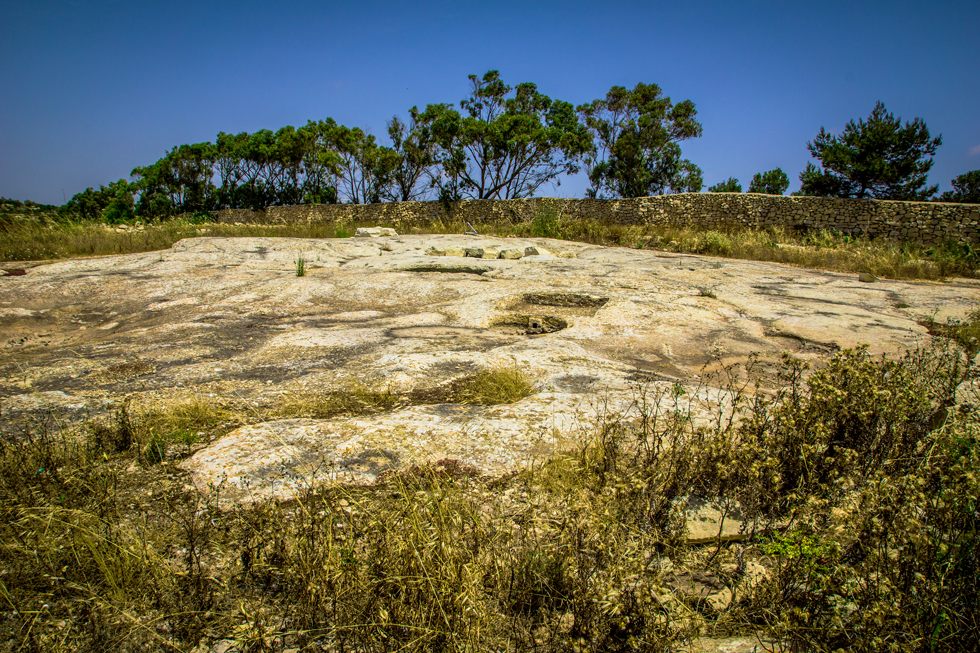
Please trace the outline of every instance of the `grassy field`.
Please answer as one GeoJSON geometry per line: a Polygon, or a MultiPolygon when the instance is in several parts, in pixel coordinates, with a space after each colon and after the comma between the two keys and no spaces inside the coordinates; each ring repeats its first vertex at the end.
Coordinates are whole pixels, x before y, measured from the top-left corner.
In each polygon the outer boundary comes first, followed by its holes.
{"type": "MultiPolygon", "coordinates": [[[[563,219],[561,215],[546,209],[531,222],[513,225],[480,225],[481,234],[506,237],[547,237],[601,245],[662,250],[740,259],[777,262],[797,266],[844,272],[868,272],[883,278],[940,280],[956,276],[976,277],[980,260],[968,245],[950,244],[929,248],[883,240],[870,240],[826,232],[801,233],[773,228],[762,230],[739,229],[726,231],[670,226],[629,226],[563,219]]],[[[9,213],[0,215],[0,260],[9,262],[51,260],[75,257],[133,253],[166,249],[182,238],[202,236],[223,237],[250,236],[309,238],[351,237],[361,224],[300,223],[285,225],[239,225],[180,219],[134,227],[63,221],[50,212],[41,211],[13,218],[9,213]]],[[[401,233],[464,233],[464,223],[438,222],[421,227],[396,226],[401,233]]]]}

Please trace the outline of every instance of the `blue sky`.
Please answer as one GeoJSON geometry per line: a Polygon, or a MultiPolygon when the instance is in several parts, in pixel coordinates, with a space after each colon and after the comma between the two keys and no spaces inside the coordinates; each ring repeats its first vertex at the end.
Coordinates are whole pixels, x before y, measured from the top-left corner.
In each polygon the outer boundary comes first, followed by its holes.
{"type": "MultiPolygon", "coordinates": [[[[838,132],[849,119],[867,118],[878,99],[903,120],[922,117],[933,136],[943,134],[929,181],[947,190],[953,177],[980,166],[980,1],[888,2],[531,2],[333,2],[0,0],[0,196],[59,204],[77,192],[128,176],[132,168],[154,162],[174,145],[213,140],[217,133],[274,129],[330,117],[345,125],[363,127],[386,141],[385,121],[396,114],[404,118],[412,105],[460,101],[468,91],[467,75],[497,69],[506,83],[534,82],[545,95],[578,104],[602,97],[612,85],[658,84],[675,102],[690,98],[696,105],[704,136],[682,143],[684,154],[703,169],[706,186],[735,175],[746,189],[752,174],[780,166],[791,178],[791,191],[799,187],[798,175],[810,159],[806,146],[822,126],[838,132]]],[[[541,190],[542,196],[581,197],[587,184],[581,176],[541,190]]]]}

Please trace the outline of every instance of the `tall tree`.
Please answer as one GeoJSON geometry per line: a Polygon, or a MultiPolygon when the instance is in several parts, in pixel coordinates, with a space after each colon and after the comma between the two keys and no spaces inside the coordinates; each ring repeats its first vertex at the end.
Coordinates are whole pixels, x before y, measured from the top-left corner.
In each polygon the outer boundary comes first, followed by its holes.
{"type": "Polygon", "coordinates": [[[631,90],[618,86],[612,87],[606,97],[578,107],[578,111],[595,138],[596,147],[586,156],[591,187],[586,193],[592,197],[635,197],[680,192],[699,192],[704,184],[701,169],[683,157],[678,142],[700,136],[703,128],[696,119],[695,105],[687,99],[674,105],[656,84],[639,83],[631,90]]]}
{"type": "Polygon", "coordinates": [[[213,145],[207,142],[173,147],[163,158],[148,166],[134,168],[130,175],[134,178],[133,187],[140,197],[135,210],[138,214],[149,219],[159,219],[186,212],[210,211],[218,207],[216,189],[212,181],[216,152],[213,145]]]}
{"type": "Polygon", "coordinates": [[[325,121],[309,122],[298,130],[302,137],[304,145],[301,165],[303,178],[302,201],[308,204],[332,204],[338,202],[337,178],[339,173],[339,157],[331,148],[329,140],[332,127],[325,121]]]}
{"type": "Polygon", "coordinates": [[[412,201],[424,198],[436,182],[433,169],[436,163],[436,145],[433,138],[431,125],[423,119],[418,107],[411,107],[409,124],[402,123],[396,115],[387,123],[388,133],[393,145],[392,150],[398,155],[398,163],[392,172],[387,198],[397,201],[412,201]]]}
{"type": "Polygon", "coordinates": [[[399,162],[399,156],[390,148],[378,145],[374,136],[366,133],[359,128],[349,128],[339,124],[329,117],[324,123],[324,131],[327,147],[336,155],[332,160],[332,166],[336,173],[337,185],[347,202],[355,204],[380,202],[387,192],[393,173],[399,162]]]}
{"type": "Polygon", "coordinates": [[[980,170],[975,170],[959,175],[951,181],[954,190],[944,192],[940,198],[943,202],[973,203],[980,204],[980,170]]]}
{"type": "Polygon", "coordinates": [[[506,85],[496,70],[490,70],[481,77],[470,75],[471,93],[459,103],[464,115],[448,104],[429,105],[416,119],[431,126],[432,134],[439,148],[437,158],[442,168],[439,184],[442,197],[450,199],[465,197],[481,199],[503,199],[528,197],[544,184],[557,181],[560,174],[575,174],[579,170],[576,160],[589,150],[591,143],[588,131],[579,121],[571,104],[544,96],[533,83],[523,83],[513,87],[506,85]]]}
{"type": "Polygon", "coordinates": [[[108,187],[102,186],[96,191],[90,188],[73,196],[58,212],[84,220],[101,220],[112,224],[135,218],[134,209],[133,186],[123,178],[115,182],[111,182],[108,187]]]}
{"type": "Polygon", "coordinates": [[[726,180],[709,187],[707,192],[720,193],[718,192],[737,193],[742,193],[742,188],[740,183],[735,177],[731,177],[726,180]]]}
{"type": "Polygon", "coordinates": [[[751,180],[748,192],[753,193],[776,195],[783,195],[789,186],[789,179],[785,172],[779,168],[761,173],[756,173],[751,180]]]}
{"type": "Polygon", "coordinates": [[[902,200],[926,200],[936,193],[938,186],[926,186],[928,173],[933,163],[931,157],[941,143],[941,135],[931,139],[927,125],[918,117],[902,126],[901,119],[888,112],[883,103],[878,102],[867,120],[849,121],[840,136],[834,136],[822,127],[813,142],[808,142],[807,147],[813,157],[821,161],[821,169],[810,163],[800,176],[802,194],[844,197],[902,200]]]}

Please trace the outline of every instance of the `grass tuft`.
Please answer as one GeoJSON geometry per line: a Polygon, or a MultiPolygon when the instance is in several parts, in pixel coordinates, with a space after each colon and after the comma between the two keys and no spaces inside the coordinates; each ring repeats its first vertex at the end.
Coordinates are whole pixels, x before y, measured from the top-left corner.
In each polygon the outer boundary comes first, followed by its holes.
{"type": "Polygon", "coordinates": [[[389,389],[378,390],[357,384],[348,387],[319,393],[312,392],[292,394],[286,397],[276,409],[275,414],[280,417],[297,417],[330,418],[338,416],[354,416],[376,414],[392,408],[403,402],[389,389]]]}
{"type": "Polygon", "coordinates": [[[465,378],[456,384],[448,398],[448,402],[486,406],[514,403],[536,392],[533,381],[518,368],[511,366],[488,369],[473,376],[465,378]]]}

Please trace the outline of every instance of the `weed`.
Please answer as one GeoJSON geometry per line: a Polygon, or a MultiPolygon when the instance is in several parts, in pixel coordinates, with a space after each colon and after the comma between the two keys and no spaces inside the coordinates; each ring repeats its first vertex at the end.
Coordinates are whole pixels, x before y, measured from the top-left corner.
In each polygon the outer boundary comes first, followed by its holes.
{"type": "Polygon", "coordinates": [[[303,256],[301,254],[296,261],[296,276],[301,277],[305,276],[306,272],[306,262],[303,256]]]}
{"type": "Polygon", "coordinates": [[[140,423],[144,431],[170,438],[177,434],[189,432],[197,433],[201,432],[211,435],[221,434],[240,423],[241,419],[230,409],[212,398],[201,395],[197,395],[171,404],[157,404],[147,410],[140,417],[140,423]]]}
{"type": "Polygon", "coordinates": [[[715,289],[704,287],[699,287],[699,296],[713,299],[717,299],[717,295],[714,290],[715,289]]]}
{"type": "Polygon", "coordinates": [[[723,256],[730,256],[734,248],[732,241],[727,235],[714,231],[707,231],[696,238],[693,247],[696,253],[723,256]]]}
{"type": "Polygon", "coordinates": [[[980,350],[980,309],[975,309],[969,315],[966,321],[951,319],[944,323],[938,322],[932,317],[919,323],[926,327],[931,335],[944,337],[952,340],[964,349],[970,357],[975,356],[980,350]]]}
{"type": "Polygon", "coordinates": [[[148,466],[158,465],[167,458],[167,445],[165,441],[158,436],[153,436],[146,445],[141,454],[143,463],[148,466]]]}
{"type": "Polygon", "coordinates": [[[375,414],[408,404],[456,403],[487,406],[513,403],[535,392],[534,383],[517,367],[501,366],[433,388],[415,390],[401,396],[389,388],[377,389],[360,384],[356,384],[323,392],[310,392],[291,395],[284,399],[275,411],[277,416],[329,418],[340,415],[351,416],[375,414]]]}

